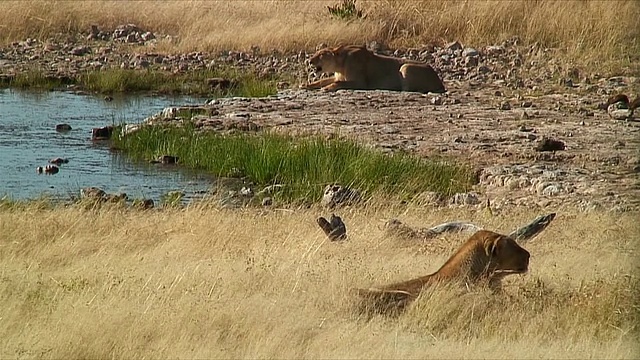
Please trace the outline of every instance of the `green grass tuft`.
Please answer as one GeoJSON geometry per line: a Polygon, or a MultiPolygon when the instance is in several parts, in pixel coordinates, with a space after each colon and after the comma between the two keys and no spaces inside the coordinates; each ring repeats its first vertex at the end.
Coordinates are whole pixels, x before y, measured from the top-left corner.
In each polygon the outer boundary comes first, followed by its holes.
{"type": "Polygon", "coordinates": [[[165,154],[179,157],[179,163],[184,166],[209,171],[220,177],[230,177],[243,176],[260,187],[275,184],[285,185],[276,196],[282,200],[294,202],[313,202],[319,199],[325,186],[334,183],[350,186],[362,192],[365,196],[379,193],[408,198],[425,191],[433,191],[447,195],[470,190],[471,183],[470,168],[441,160],[427,160],[400,153],[388,155],[347,140],[328,140],[319,137],[295,138],[291,136],[262,133],[258,135],[239,134],[225,135],[212,132],[200,132],[188,125],[183,127],[165,126],[147,126],[138,131],[123,137],[114,139],[114,146],[125,151],[135,158],[152,159],[165,154]]]}

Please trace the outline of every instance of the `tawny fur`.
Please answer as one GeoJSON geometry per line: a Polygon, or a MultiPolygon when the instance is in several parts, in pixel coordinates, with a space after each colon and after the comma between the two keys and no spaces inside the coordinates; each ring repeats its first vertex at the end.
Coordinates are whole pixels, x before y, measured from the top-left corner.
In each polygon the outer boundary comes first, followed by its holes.
{"type": "Polygon", "coordinates": [[[528,270],[530,253],[521,247],[511,237],[486,230],[480,230],[471,236],[455,254],[449,258],[439,270],[432,274],[410,280],[389,285],[378,288],[359,289],[359,294],[374,301],[374,306],[383,308],[396,307],[403,307],[418,296],[423,289],[438,283],[452,283],[456,282],[469,286],[485,284],[494,289],[500,289],[501,279],[508,275],[524,273],[528,270]]]}
{"type": "Polygon", "coordinates": [[[376,54],[370,51],[363,46],[353,45],[335,47],[320,50],[310,58],[310,62],[320,73],[333,74],[333,77],[322,79],[300,87],[307,89],[316,89],[320,88],[324,91],[335,91],[341,89],[364,90],[372,90],[376,89],[397,91],[432,92],[442,93],[446,91],[441,79],[429,64],[376,54]]]}

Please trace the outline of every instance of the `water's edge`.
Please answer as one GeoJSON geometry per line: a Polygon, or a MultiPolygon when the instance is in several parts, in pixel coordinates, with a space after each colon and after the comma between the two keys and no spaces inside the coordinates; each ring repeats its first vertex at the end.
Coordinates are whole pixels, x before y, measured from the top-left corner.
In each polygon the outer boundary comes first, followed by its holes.
{"type": "Polygon", "coordinates": [[[100,97],[63,92],[21,92],[3,88],[0,92],[0,151],[5,161],[0,171],[0,196],[15,200],[22,200],[46,197],[64,199],[79,195],[80,189],[93,186],[98,187],[109,193],[126,193],[129,198],[149,198],[157,201],[165,194],[171,191],[181,191],[185,193],[185,200],[198,196],[206,192],[214,182],[213,176],[204,173],[173,166],[166,166],[130,160],[125,154],[110,151],[108,144],[91,141],[91,128],[126,123],[137,123],[168,106],[203,103],[204,99],[184,97],[150,96],[136,96],[118,97],[109,102],[100,97]],[[65,158],[70,162],[59,165],[60,171],[53,175],[37,174],[36,167],[47,165],[49,160],[56,157],[65,158]],[[56,124],[67,123],[73,128],[68,132],[55,132],[56,124]]]}

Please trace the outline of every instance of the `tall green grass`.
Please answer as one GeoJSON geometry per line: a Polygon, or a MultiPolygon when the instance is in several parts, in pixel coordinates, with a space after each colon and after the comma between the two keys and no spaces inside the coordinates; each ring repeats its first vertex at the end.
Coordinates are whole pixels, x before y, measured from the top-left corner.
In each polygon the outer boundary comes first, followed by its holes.
{"type": "Polygon", "coordinates": [[[439,160],[427,160],[400,153],[388,155],[347,140],[329,140],[319,137],[295,138],[291,136],[263,133],[257,135],[241,134],[223,135],[218,133],[197,131],[190,125],[180,127],[170,126],[147,126],[131,134],[114,139],[114,146],[125,151],[131,156],[141,159],[151,159],[164,154],[178,156],[180,165],[209,171],[220,177],[244,177],[260,187],[275,184],[284,185],[276,197],[285,201],[300,202],[318,201],[326,184],[338,183],[349,186],[362,192],[365,196],[379,193],[408,198],[421,192],[434,191],[447,195],[468,190],[471,185],[471,172],[466,166],[439,160]]]}

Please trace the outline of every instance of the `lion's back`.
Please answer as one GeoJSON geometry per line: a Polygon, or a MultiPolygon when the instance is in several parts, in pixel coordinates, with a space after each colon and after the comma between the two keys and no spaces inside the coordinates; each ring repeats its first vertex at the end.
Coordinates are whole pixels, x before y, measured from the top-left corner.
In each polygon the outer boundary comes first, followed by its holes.
{"type": "Polygon", "coordinates": [[[434,69],[429,64],[415,63],[406,63],[400,69],[403,83],[402,90],[405,91],[412,91],[425,93],[427,92],[440,93],[444,93],[446,90],[442,81],[434,69]]]}
{"type": "Polygon", "coordinates": [[[355,82],[365,84],[367,89],[372,89],[393,90],[398,91],[402,90],[402,80],[399,70],[403,63],[401,59],[397,59],[392,57],[377,55],[364,48],[351,48],[346,51],[343,64],[345,68],[345,73],[349,74],[348,79],[355,82]]]}

